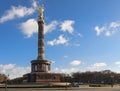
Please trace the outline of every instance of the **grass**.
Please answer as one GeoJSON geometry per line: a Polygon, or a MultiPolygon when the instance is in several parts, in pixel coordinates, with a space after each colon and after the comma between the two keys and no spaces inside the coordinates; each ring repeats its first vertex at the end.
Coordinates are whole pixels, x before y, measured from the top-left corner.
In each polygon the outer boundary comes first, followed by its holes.
{"type": "Polygon", "coordinates": [[[104,84],[90,84],[89,87],[107,87],[112,85],[104,84]]]}
{"type": "MultiPolygon", "coordinates": [[[[66,87],[66,83],[62,84],[56,83],[58,84],[54,84],[50,83],[52,84],[17,84],[11,85],[7,85],[7,88],[59,88],[66,87]]],[[[0,88],[5,88],[5,84],[1,84],[3,85],[0,85],[0,88]]],[[[71,86],[69,85],[68,83],[67,87],[71,86]]]]}

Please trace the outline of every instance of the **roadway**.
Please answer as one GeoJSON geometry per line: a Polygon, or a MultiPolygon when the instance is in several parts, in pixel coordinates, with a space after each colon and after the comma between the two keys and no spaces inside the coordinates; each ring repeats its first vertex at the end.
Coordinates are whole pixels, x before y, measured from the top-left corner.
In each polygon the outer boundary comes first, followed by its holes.
{"type": "Polygon", "coordinates": [[[108,87],[94,87],[88,88],[90,87],[84,88],[75,87],[73,88],[66,88],[68,89],[62,88],[7,88],[7,90],[6,90],[2,88],[0,88],[0,91],[120,91],[120,88],[119,87],[115,88],[117,87],[113,88],[115,87],[112,88],[108,87]]]}

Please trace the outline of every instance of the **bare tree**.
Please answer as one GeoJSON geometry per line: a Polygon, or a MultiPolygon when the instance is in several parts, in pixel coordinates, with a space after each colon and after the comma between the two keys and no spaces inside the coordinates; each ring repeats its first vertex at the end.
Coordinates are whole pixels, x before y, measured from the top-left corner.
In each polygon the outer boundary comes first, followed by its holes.
{"type": "Polygon", "coordinates": [[[2,83],[6,81],[7,77],[5,74],[0,74],[0,83],[2,83]]]}

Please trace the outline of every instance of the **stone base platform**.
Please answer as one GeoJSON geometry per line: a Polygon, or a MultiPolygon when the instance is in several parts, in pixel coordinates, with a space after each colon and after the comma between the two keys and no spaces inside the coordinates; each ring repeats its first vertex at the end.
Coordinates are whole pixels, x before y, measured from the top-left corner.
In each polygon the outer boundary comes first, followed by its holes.
{"type": "Polygon", "coordinates": [[[56,82],[60,82],[60,80],[61,74],[55,73],[46,73],[42,72],[44,73],[40,72],[34,72],[36,73],[32,72],[34,73],[30,73],[23,75],[23,83],[42,83],[42,84],[56,82]]]}

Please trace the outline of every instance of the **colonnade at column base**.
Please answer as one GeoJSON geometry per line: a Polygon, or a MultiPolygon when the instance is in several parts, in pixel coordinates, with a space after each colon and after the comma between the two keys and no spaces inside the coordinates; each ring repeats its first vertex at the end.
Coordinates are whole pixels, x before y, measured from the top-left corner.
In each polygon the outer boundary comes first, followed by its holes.
{"type": "Polygon", "coordinates": [[[50,73],[51,68],[50,65],[51,67],[51,62],[47,60],[42,59],[40,60],[32,60],[31,63],[31,72],[35,72],[33,73],[38,72],[50,73]]]}

